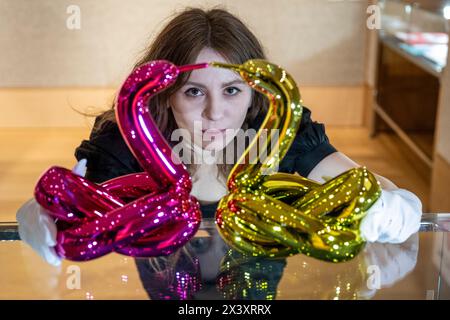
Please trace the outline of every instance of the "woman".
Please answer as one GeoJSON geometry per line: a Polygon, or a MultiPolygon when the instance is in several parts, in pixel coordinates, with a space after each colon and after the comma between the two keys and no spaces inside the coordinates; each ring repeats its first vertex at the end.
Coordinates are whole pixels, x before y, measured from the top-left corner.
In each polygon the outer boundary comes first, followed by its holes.
{"type": "MultiPolygon", "coordinates": [[[[194,130],[194,123],[200,123],[203,129],[209,129],[202,136],[199,144],[190,144],[196,157],[203,157],[205,152],[215,151],[214,163],[186,164],[193,178],[192,194],[200,200],[203,217],[213,217],[218,200],[226,193],[225,181],[232,165],[220,164],[219,156],[230,141],[228,134],[225,138],[224,129],[257,129],[264,117],[268,101],[259,93],[254,91],[240,79],[239,75],[231,71],[218,68],[206,68],[182,75],[174,86],[161,93],[149,102],[149,109],[164,136],[173,145],[171,136],[175,129],[185,129],[195,138],[199,133],[194,130]]],[[[163,59],[168,60],[177,65],[214,61],[240,64],[250,59],[265,59],[264,52],[258,40],[240,20],[226,11],[218,9],[206,11],[199,9],[188,9],[175,17],[168,23],[133,69],[149,61],[163,59]]],[[[114,108],[97,117],[89,139],[82,142],[75,152],[76,158],[80,161],[73,171],[82,174],[85,170],[87,179],[98,183],[126,174],[142,171],[124,141],[115,122],[114,108]]],[[[292,173],[296,172],[311,179],[321,182],[359,165],[335,149],[329,142],[323,125],[312,121],[310,109],[304,108],[300,129],[291,148],[280,164],[279,171],[292,173]]],[[[373,205],[361,224],[362,235],[367,241],[402,242],[419,229],[421,213],[421,201],[409,191],[398,188],[386,178],[377,175],[383,189],[381,198],[373,205]]],[[[51,218],[32,199],[19,209],[17,216],[21,238],[28,243],[50,263],[59,265],[60,259],[54,251],[56,228],[51,218]]]]}

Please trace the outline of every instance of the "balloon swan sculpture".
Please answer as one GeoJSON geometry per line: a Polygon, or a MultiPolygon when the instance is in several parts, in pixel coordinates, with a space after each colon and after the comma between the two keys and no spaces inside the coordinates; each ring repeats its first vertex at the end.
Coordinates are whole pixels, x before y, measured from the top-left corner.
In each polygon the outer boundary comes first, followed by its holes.
{"type": "Polygon", "coordinates": [[[128,77],[122,86],[117,99],[116,117],[120,131],[130,149],[145,172],[118,177],[98,185],[61,167],[51,167],[39,180],[35,189],[35,197],[38,203],[48,210],[53,218],[57,219],[57,239],[56,252],[64,258],[77,261],[97,258],[113,251],[123,254],[138,257],[146,257],[170,254],[191,239],[198,229],[201,219],[200,207],[196,198],[190,195],[192,185],[191,178],[184,164],[174,158],[171,149],[148,112],[147,100],[173,84],[180,73],[206,67],[208,64],[189,65],[178,67],[167,61],[160,60],[150,62],[135,69],[128,77]]]}
{"type": "Polygon", "coordinates": [[[360,222],[369,208],[380,197],[381,189],[373,174],[363,167],[352,169],[328,181],[323,185],[295,174],[280,173],[272,172],[283,158],[294,140],[301,120],[302,108],[299,90],[294,80],[283,68],[263,60],[250,60],[241,65],[213,63],[212,66],[235,70],[252,87],[266,96],[270,102],[267,114],[258,132],[239,160],[232,169],[227,182],[228,194],[221,199],[216,214],[216,222],[220,232],[226,242],[242,252],[256,256],[279,257],[300,253],[320,259],[335,262],[352,259],[363,247],[364,242],[359,233],[360,222]],[[269,152],[258,152],[258,141],[263,130],[280,130],[278,135],[269,135],[260,150],[272,146],[269,152]],[[273,137],[279,141],[271,141],[273,137]]]}

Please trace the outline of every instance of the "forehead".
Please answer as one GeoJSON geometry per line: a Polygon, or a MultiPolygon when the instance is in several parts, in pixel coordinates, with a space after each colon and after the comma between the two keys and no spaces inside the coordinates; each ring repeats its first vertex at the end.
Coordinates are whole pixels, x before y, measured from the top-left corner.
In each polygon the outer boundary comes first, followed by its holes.
{"type": "Polygon", "coordinates": [[[220,53],[213,49],[206,47],[204,47],[197,56],[196,63],[207,62],[211,62],[215,61],[220,62],[224,62],[224,63],[228,62],[220,53]]]}
{"type": "MultiPolygon", "coordinates": [[[[235,80],[242,80],[239,74],[231,70],[213,67],[209,67],[204,69],[200,69],[192,71],[188,81],[204,82],[206,81],[210,83],[219,81],[222,82],[227,82],[235,80]]],[[[200,63],[219,62],[228,63],[228,61],[220,54],[216,51],[210,48],[203,48],[198,55],[195,63],[200,63]]]]}
{"type": "Polygon", "coordinates": [[[212,84],[229,82],[237,80],[242,80],[239,74],[233,71],[225,69],[213,67],[209,67],[204,69],[200,69],[192,71],[187,81],[197,82],[205,85],[212,84]]]}

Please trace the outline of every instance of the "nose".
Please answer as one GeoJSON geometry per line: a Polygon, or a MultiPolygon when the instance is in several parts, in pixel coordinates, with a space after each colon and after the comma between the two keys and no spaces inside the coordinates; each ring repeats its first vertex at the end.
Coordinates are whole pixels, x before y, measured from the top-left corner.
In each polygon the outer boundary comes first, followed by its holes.
{"type": "Polygon", "coordinates": [[[224,106],[220,98],[212,96],[208,97],[207,102],[202,114],[203,117],[211,121],[218,121],[222,119],[224,115],[224,106]]]}

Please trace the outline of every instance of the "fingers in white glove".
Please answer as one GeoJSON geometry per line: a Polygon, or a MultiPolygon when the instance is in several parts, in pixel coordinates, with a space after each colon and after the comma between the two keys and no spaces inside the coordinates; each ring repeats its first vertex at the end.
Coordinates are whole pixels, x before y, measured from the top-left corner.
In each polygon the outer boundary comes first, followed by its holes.
{"type": "Polygon", "coordinates": [[[73,167],[72,172],[83,177],[85,176],[87,168],[86,166],[87,162],[87,159],[82,159],[73,167]]]}
{"type": "MultiPolygon", "coordinates": [[[[49,263],[55,266],[61,265],[61,259],[56,253],[54,246],[56,245],[57,229],[55,222],[46,210],[38,204],[34,198],[32,198],[22,205],[17,212],[16,217],[20,227],[18,229],[20,238],[29,245],[42,257],[49,263]]],[[[87,159],[82,159],[76,164],[72,170],[77,175],[84,176],[86,172],[87,159]]]]}
{"type": "Polygon", "coordinates": [[[361,236],[363,237],[365,241],[372,242],[377,241],[378,237],[381,232],[380,229],[382,225],[382,221],[383,217],[382,213],[384,209],[383,202],[382,198],[384,191],[382,191],[382,195],[380,197],[369,209],[365,217],[362,219],[360,227],[361,236]]]}
{"type": "Polygon", "coordinates": [[[420,200],[412,193],[403,189],[398,189],[394,190],[383,190],[380,197],[369,210],[361,223],[360,229],[362,237],[369,242],[378,242],[401,243],[407,240],[411,235],[419,230],[422,212],[422,205],[420,200]]]}
{"type": "Polygon", "coordinates": [[[61,258],[56,253],[53,247],[56,243],[56,224],[46,211],[32,198],[25,203],[17,212],[16,217],[20,227],[18,229],[20,238],[29,245],[43,258],[49,263],[56,266],[61,264],[61,258]]]}

